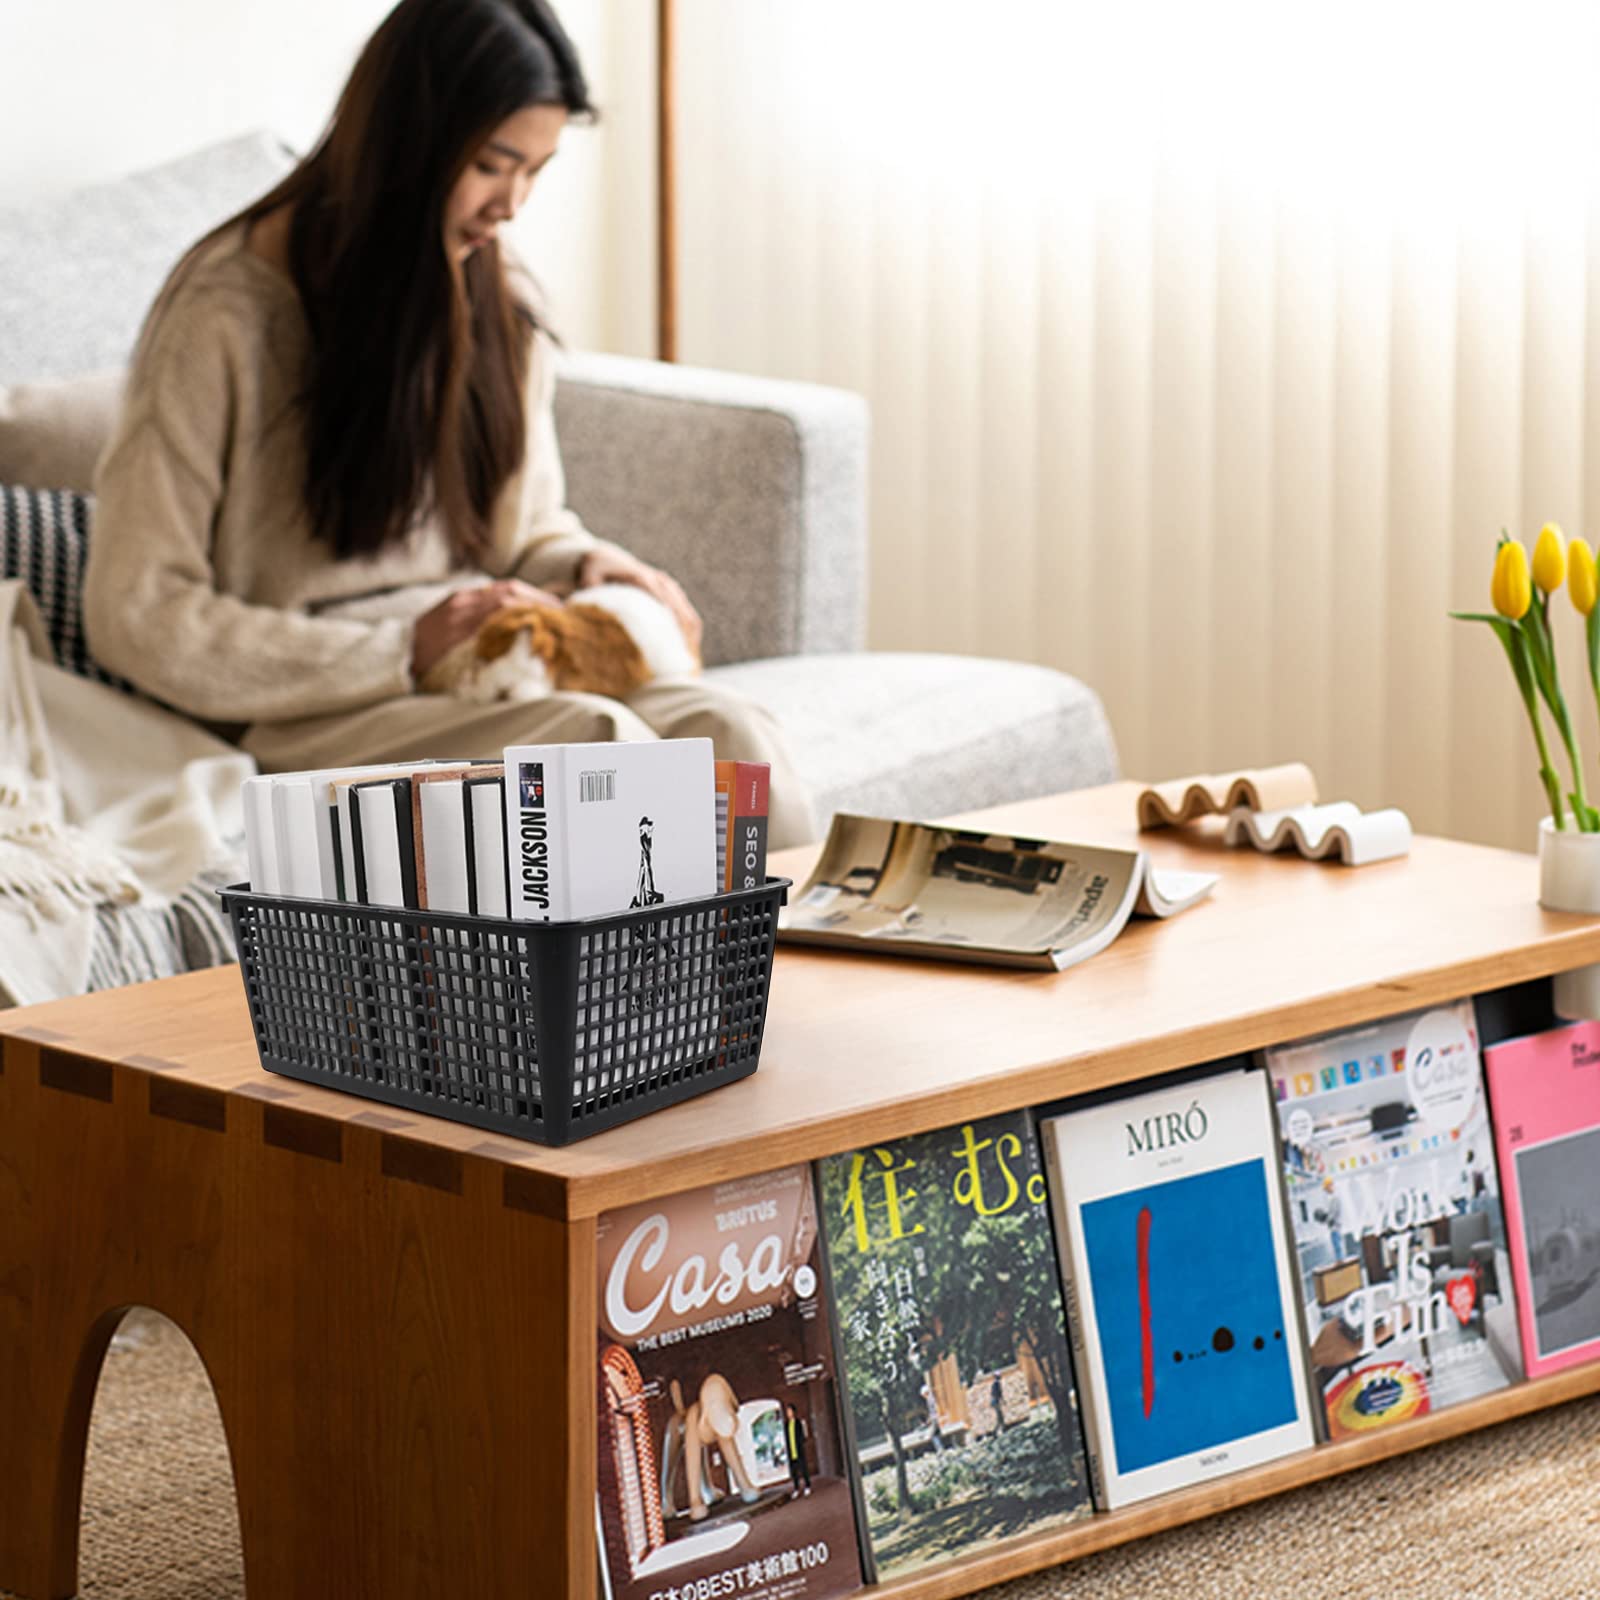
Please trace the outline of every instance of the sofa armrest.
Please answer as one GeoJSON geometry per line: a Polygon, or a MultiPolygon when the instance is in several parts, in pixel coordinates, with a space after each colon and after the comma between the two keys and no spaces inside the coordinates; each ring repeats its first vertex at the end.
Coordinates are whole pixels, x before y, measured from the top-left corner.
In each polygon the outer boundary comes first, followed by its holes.
{"type": "Polygon", "coordinates": [[[867,410],[860,396],[836,389],[671,365],[640,359],[584,353],[565,356],[554,404],[570,503],[596,535],[610,539],[678,577],[706,620],[706,665],[784,655],[861,649],[864,643],[867,557],[866,498],[867,410]]]}

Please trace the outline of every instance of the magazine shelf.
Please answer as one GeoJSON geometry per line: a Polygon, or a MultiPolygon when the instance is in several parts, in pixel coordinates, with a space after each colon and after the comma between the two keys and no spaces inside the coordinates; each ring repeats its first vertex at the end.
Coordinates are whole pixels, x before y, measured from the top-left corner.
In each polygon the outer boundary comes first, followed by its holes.
{"type": "Polygon", "coordinates": [[[1354,1471],[1524,1415],[1600,1392],[1599,1363],[1544,1379],[1521,1382],[1505,1390],[1358,1439],[1331,1443],[1119,1511],[1096,1515],[1065,1530],[1023,1538],[978,1557],[858,1591],[862,1600],[950,1600],[1021,1575],[1192,1523],[1320,1481],[1354,1471]]]}
{"type": "MultiPolygon", "coordinates": [[[[213,1374],[233,1454],[252,1600],[291,1600],[320,1571],[334,1593],[526,1595],[595,1600],[597,1215],[603,1211],[999,1112],[1010,1111],[1600,962],[1600,920],[1541,910],[1535,857],[1419,837],[1408,857],[1356,869],[1227,850],[1213,820],[1141,840],[1158,864],[1223,874],[1213,898],[1172,922],[1132,926],[1095,959],[1060,976],[779,948],[759,1073],[567,1148],[542,1148],[276,1078],[264,1084],[237,971],[225,969],[0,1016],[0,1184],[16,1173],[22,1209],[0,1207],[0,1282],[28,1283],[29,1260],[50,1260],[49,1303],[0,1296],[0,1431],[38,1430],[42,1394],[70,1397],[61,1437],[23,1441],[0,1468],[0,1491],[19,1514],[0,1521],[0,1586],[30,1597],[74,1591],[78,1466],[108,1308],[147,1303],[179,1320],[213,1374]]],[[[860,1591],[887,1600],[944,1600],[1600,1390],[1600,1363],[1517,1385],[1354,1441],[1332,1444],[860,1591]]],[[[1030,835],[1132,845],[1137,784],[1005,806],[969,820],[1030,835]]],[[[809,852],[778,854],[770,870],[803,882],[809,852]]]]}

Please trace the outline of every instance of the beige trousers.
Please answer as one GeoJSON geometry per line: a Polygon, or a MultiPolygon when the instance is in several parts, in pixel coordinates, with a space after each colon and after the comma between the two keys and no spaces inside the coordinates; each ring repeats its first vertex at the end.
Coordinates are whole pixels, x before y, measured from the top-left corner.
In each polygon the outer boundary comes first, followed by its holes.
{"type": "Polygon", "coordinates": [[[583,693],[554,693],[537,701],[480,703],[438,695],[413,695],[380,702],[346,713],[251,725],[241,742],[264,771],[287,771],[440,758],[498,759],[506,744],[541,742],[563,743],[709,736],[717,758],[767,762],[771,768],[769,847],[777,850],[818,837],[809,797],[793,769],[781,730],[770,713],[745,697],[698,678],[660,679],[633,692],[623,701],[583,693]]]}

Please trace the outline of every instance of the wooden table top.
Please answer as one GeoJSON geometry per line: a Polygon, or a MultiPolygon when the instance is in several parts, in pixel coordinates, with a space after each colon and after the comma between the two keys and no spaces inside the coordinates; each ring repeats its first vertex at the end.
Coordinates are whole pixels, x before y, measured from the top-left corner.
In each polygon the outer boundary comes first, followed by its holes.
{"type": "MultiPolygon", "coordinates": [[[[238,968],[228,967],[0,1014],[0,1034],[34,1039],[63,1053],[160,1073],[346,1121],[373,1121],[413,1139],[507,1164],[539,1210],[575,1219],[624,1203],[940,1126],[979,1114],[1026,1106],[1600,961],[1600,919],[1545,911],[1539,905],[1535,857],[1421,836],[1407,858],[1355,868],[1225,847],[1219,819],[1138,836],[1133,806],[1140,785],[1130,782],[976,812],[960,821],[1028,835],[1146,847],[1159,864],[1221,873],[1214,896],[1170,922],[1135,920],[1105,952],[1060,974],[779,946],[760,1068],[751,1078],[562,1149],[553,1150],[265,1073],[259,1066],[238,968]]],[[[775,854],[769,868],[803,882],[816,848],[775,854]]]]}

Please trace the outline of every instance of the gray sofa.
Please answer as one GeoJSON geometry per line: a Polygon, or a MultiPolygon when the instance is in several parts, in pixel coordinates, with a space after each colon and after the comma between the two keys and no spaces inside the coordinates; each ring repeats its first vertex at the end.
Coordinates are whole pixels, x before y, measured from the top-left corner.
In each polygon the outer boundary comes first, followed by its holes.
{"type": "MultiPolygon", "coordinates": [[[[572,355],[558,391],[558,420],[571,502],[593,529],[678,575],[705,615],[708,671],[771,707],[785,725],[823,822],[837,808],[926,817],[1114,779],[1118,766],[1107,718],[1095,693],[1072,678],[1043,667],[955,656],[864,651],[867,567],[866,480],[868,421],[862,399],[840,391],[607,356],[572,355]]],[[[81,465],[114,404],[115,378],[156,288],[182,249],[215,222],[271,186],[290,160],[274,138],[257,134],[214,146],[150,172],[0,214],[0,386],[32,385],[97,371],[105,376],[74,419],[81,465]]],[[[0,387],[0,485],[35,455],[0,387]]]]}

